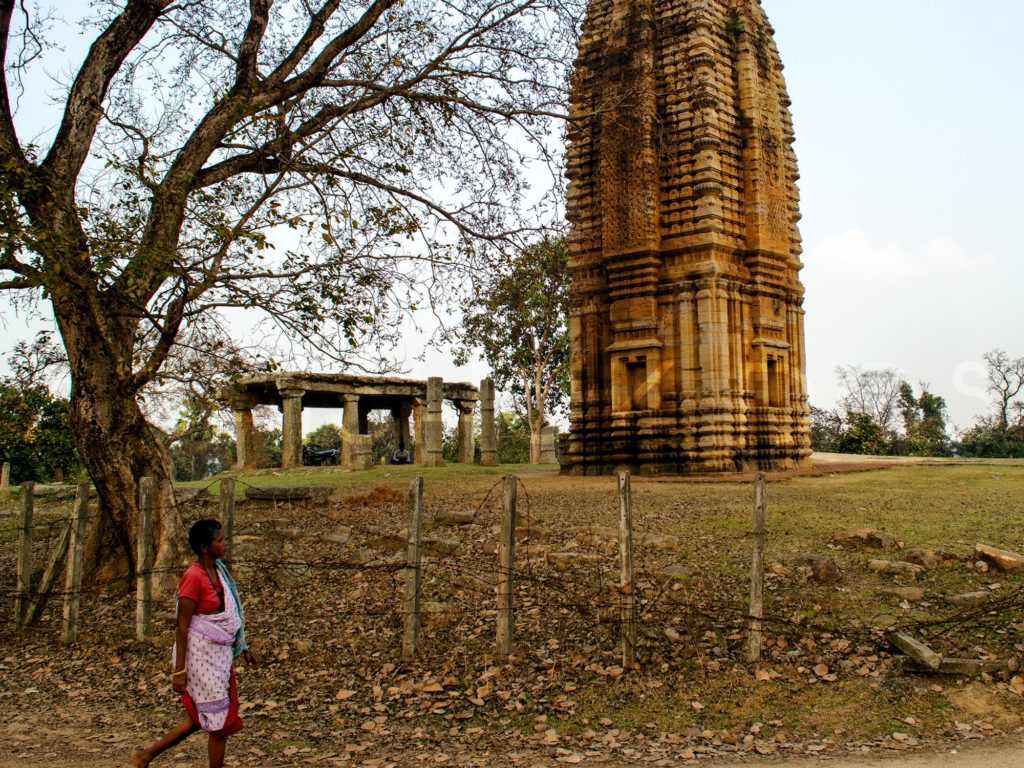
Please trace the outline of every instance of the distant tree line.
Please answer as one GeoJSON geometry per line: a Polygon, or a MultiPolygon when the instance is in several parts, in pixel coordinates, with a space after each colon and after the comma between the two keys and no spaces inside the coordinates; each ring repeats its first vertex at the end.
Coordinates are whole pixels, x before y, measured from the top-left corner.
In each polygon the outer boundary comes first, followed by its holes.
{"type": "Polygon", "coordinates": [[[843,392],[838,407],[831,409],[811,408],[813,449],[817,451],[853,454],[934,457],[953,456],[999,458],[1024,456],[1024,358],[1013,358],[1000,349],[985,355],[993,412],[978,417],[973,424],[954,438],[949,434],[947,402],[922,382],[917,389],[891,369],[867,370],[852,366],[839,367],[837,374],[843,392]]]}
{"type": "Polygon", "coordinates": [[[990,414],[979,417],[974,424],[960,435],[959,452],[965,456],[992,458],[1024,458],[1024,357],[1012,358],[1003,350],[995,350],[985,356],[988,372],[988,389],[993,399],[993,410],[990,414]]]}

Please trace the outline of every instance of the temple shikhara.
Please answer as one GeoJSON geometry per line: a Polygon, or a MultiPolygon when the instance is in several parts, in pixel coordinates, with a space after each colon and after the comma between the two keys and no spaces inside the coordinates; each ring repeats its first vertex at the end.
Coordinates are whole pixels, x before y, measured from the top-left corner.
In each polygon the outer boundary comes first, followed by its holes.
{"type": "Polygon", "coordinates": [[[571,275],[572,402],[571,429],[561,457],[566,472],[598,475],[622,466],[649,473],[692,473],[795,468],[810,457],[809,414],[806,389],[801,248],[794,134],[780,58],[764,11],[756,0],[592,0],[582,36],[573,87],[568,161],[571,275]]]}

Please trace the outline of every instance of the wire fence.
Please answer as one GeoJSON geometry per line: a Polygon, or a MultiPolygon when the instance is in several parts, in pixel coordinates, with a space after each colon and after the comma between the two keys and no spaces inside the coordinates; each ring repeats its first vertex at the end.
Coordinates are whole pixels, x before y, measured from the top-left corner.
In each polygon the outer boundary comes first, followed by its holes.
{"type": "MultiPolygon", "coordinates": [[[[728,629],[727,641],[737,648],[746,644],[752,626],[760,628],[773,644],[782,639],[797,643],[809,635],[836,638],[873,654],[891,650],[891,632],[906,633],[936,642],[969,628],[990,627],[1000,631],[1024,610],[1024,586],[1010,589],[978,606],[951,610],[937,617],[899,621],[884,630],[853,616],[825,621],[786,615],[777,607],[754,616],[747,595],[748,583],[730,583],[730,590],[700,588],[701,575],[687,574],[672,553],[681,542],[659,542],[645,531],[643,515],[614,531],[600,526],[557,531],[537,522],[528,488],[518,479],[513,525],[508,525],[509,506],[500,492],[507,482],[503,478],[488,488],[466,511],[436,510],[419,521],[428,531],[412,553],[415,500],[393,494],[386,499],[392,513],[379,524],[347,518],[343,533],[327,539],[289,528],[318,503],[291,501],[287,495],[260,502],[261,516],[247,514],[231,532],[232,571],[269,583],[264,587],[277,596],[287,591],[274,580],[334,576],[408,580],[417,575],[415,594],[400,596],[394,585],[382,581],[381,599],[346,604],[346,616],[385,621],[397,631],[425,622],[433,624],[429,644],[435,653],[472,635],[486,648],[482,634],[507,610],[512,633],[536,646],[547,635],[561,643],[622,648],[624,666],[630,666],[630,643],[641,661],[678,643],[679,630],[697,638],[703,628],[728,629]],[[623,536],[635,541],[635,564],[625,573],[623,536]],[[515,555],[507,569],[500,562],[501,546],[510,546],[515,555]],[[504,606],[498,594],[501,583],[508,583],[511,597],[504,606]],[[439,595],[444,598],[425,604],[422,598],[439,595]]],[[[77,641],[77,607],[136,586],[137,633],[140,640],[151,634],[149,617],[154,609],[171,607],[170,597],[151,598],[153,579],[174,579],[182,573],[180,563],[155,567],[145,557],[137,559],[135,571],[96,582],[81,583],[81,542],[66,532],[80,519],[88,530],[101,520],[97,507],[77,499],[72,517],[35,521],[23,512],[18,529],[18,580],[13,587],[0,587],[0,596],[14,601],[14,620],[22,627],[32,621],[51,631],[61,625],[65,642],[77,641]],[[64,603],[62,624],[40,607],[57,599],[64,603]],[[41,580],[32,578],[33,564],[48,563],[41,580]],[[61,582],[62,558],[68,562],[61,582]]],[[[216,480],[185,499],[170,500],[171,518],[179,522],[183,533],[197,518],[233,514],[234,495],[203,499],[216,480]],[[219,505],[217,514],[211,515],[210,504],[219,505]]],[[[752,530],[735,534],[736,549],[746,557],[752,550],[752,530]]],[[[413,655],[423,652],[424,643],[416,639],[413,655]]],[[[236,478],[243,489],[256,487],[236,478]]]]}

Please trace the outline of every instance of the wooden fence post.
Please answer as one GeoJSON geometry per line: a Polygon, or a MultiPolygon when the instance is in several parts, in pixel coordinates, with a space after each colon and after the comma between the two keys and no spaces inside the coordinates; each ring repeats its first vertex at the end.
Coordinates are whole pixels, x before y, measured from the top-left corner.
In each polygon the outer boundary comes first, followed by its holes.
{"type": "Polygon", "coordinates": [[[139,484],[139,521],[136,564],[136,636],[138,640],[143,641],[148,637],[150,628],[152,581],[150,554],[151,521],[154,491],[154,481],[152,477],[142,477],[139,484]]]}
{"type": "Polygon", "coordinates": [[[634,550],[632,518],[631,478],[629,472],[621,472],[618,477],[619,483],[620,516],[619,535],[621,570],[620,590],[621,594],[621,624],[623,669],[633,669],[636,665],[636,651],[637,633],[635,597],[634,550]]]}
{"type": "Polygon", "coordinates": [[[33,590],[33,596],[29,602],[23,623],[26,627],[34,625],[40,620],[59,576],[64,569],[71,531],[70,522],[63,528],[52,546],[49,559],[41,578],[33,590]]]}
{"type": "Polygon", "coordinates": [[[235,524],[235,478],[226,477],[220,480],[220,519],[223,529],[226,553],[225,558],[228,562],[232,562],[235,524]]]}
{"type": "Polygon", "coordinates": [[[82,581],[84,544],[88,514],[88,503],[90,488],[88,482],[81,482],[78,488],[72,520],[65,580],[65,594],[63,612],[63,644],[70,645],[77,641],[80,594],[82,581]]]}
{"type": "Polygon", "coordinates": [[[407,546],[407,561],[404,575],[405,583],[405,593],[403,603],[403,620],[404,626],[402,648],[402,660],[411,661],[417,654],[420,628],[420,620],[422,547],[423,491],[423,476],[418,476],[412,481],[409,492],[409,520],[407,546]]]}
{"type": "Polygon", "coordinates": [[[513,599],[515,551],[515,537],[517,525],[517,492],[518,478],[514,476],[506,476],[504,480],[503,507],[503,517],[499,547],[499,570],[497,576],[497,608],[496,655],[501,660],[506,660],[512,651],[514,623],[513,599]]]}
{"type": "Polygon", "coordinates": [[[15,628],[23,628],[31,596],[33,528],[34,498],[34,482],[21,483],[18,545],[16,567],[16,591],[14,611],[15,628]]]}
{"type": "Polygon", "coordinates": [[[0,489],[5,490],[10,490],[11,463],[8,460],[2,463],[2,469],[0,469],[0,489]]]}
{"type": "Polygon", "coordinates": [[[748,660],[751,664],[760,662],[762,657],[763,635],[765,566],[766,530],[766,498],[765,479],[763,474],[758,474],[755,483],[754,526],[753,530],[754,542],[751,584],[750,611],[750,625],[748,643],[748,660]]]}

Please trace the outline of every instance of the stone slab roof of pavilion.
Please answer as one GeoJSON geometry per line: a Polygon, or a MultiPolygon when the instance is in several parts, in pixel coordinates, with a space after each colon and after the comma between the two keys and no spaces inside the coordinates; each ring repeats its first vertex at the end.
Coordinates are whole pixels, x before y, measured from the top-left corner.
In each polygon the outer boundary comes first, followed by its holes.
{"type": "MultiPolygon", "coordinates": [[[[312,407],[330,407],[338,403],[343,395],[355,395],[371,401],[380,400],[426,399],[427,381],[390,376],[371,376],[321,372],[289,371],[271,373],[243,375],[235,382],[233,389],[235,393],[252,397],[260,405],[280,405],[282,401],[282,392],[300,390],[304,392],[302,399],[304,405],[312,407]]],[[[463,382],[443,382],[443,398],[447,400],[474,402],[480,400],[477,386],[463,382]]]]}

